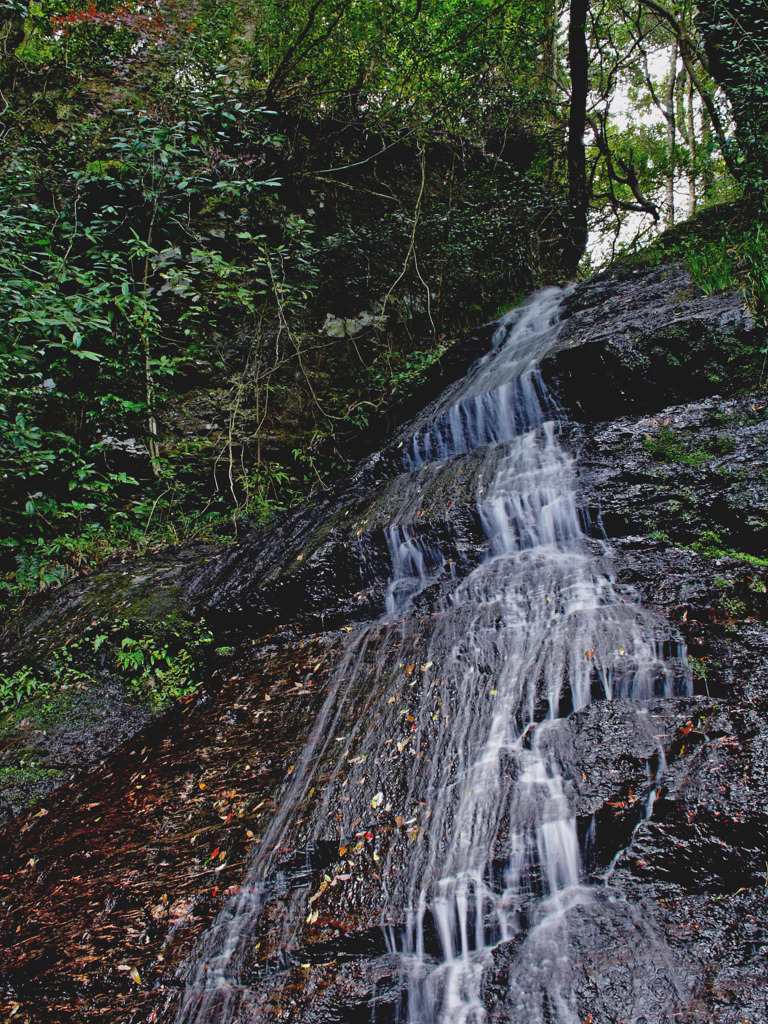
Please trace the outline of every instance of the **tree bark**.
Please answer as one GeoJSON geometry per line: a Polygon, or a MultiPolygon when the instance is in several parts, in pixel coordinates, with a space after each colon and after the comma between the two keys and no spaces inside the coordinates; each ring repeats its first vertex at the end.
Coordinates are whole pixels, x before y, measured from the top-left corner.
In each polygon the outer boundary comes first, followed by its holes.
{"type": "Polygon", "coordinates": [[[589,199],[586,169],[586,151],[584,142],[587,120],[587,106],[589,86],[589,57],[587,41],[587,18],[590,0],[571,0],[568,39],[568,52],[571,86],[568,132],[568,198],[569,202],[567,236],[564,255],[567,270],[574,274],[585,251],[588,237],[588,213],[589,199]]]}
{"type": "Polygon", "coordinates": [[[666,227],[672,227],[675,222],[675,155],[676,133],[675,98],[675,90],[677,78],[678,43],[676,39],[672,42],[666,94],[666,108],[664,112],[666,121],[666,135],[667,167],[665,177],[665,187],[666,197],[664,217],[666,227]]]}
{"type": "Polygon", "coordinates": [[[694,101],[695,95],[693,85],[688,75],[686,95],[684,101],[686,116],[686,130],[689,155],[688,183],[689,187],[689,208],[688,215],[692,216],[696,211],[697,207],[697,155],[698,149],[696,135],[694,101]]]}

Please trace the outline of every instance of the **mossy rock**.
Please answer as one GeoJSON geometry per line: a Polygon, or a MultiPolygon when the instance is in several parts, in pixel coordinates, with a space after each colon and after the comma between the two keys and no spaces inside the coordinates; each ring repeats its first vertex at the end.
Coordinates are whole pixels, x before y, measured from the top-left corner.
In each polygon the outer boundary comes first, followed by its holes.
{"type": "Polygon", "coordinates": [[[11,815],[96,762],[147,724],[174,701],[206,679],[213,664],[213,638],[206,628],[191,619],[186,580],[214,551],[202,546],[171,550],[126,561],[113,561],[94,573],[27,602],[7,625],[0,654],[0,814],[11,815]]]}

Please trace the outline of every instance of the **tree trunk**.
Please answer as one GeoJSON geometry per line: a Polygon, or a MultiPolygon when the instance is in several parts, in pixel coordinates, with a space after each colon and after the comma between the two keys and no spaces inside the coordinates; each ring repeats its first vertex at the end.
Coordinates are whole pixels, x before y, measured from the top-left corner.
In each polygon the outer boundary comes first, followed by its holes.
{"type": "Polygon", "coordinates": [[[713,141],[710,120],[706,107],[702,107],[701,112],[700,148],[706,155],[706,159],[702,161],[701,188],[702,198],[706,206],[715,200],[715,176],[712,159],[713,141]]]}
{"type": "Polygon", "coordinates": [[[689,187],[689,208],[688,215],[692,216],[696,211],[697,205],[697,161],[698,151],[695,126],[694,91],[693,85],[689,75],[687,80],[686,109],[687,140],[689,151],[688,183],[689,187]]]}
{"type": "Polygon", "coordinates": [[[542,92],[546,95],[554,110],[559,100],[558,65],[559,56],[558,47],[558,26],[559,22],[557,4],[553,1],[547,4],[544,14],[544,46],[542,80],[542,92]]]}
{"type": "Polygon", "coordinates": [[[667,86],[665,99],[666,143],[667,167],[665,177],[665,191],[666,195],[664,219],[666,228],[675,224],[675,155],[676,133],[675,98],[675,90],[677,79],[678,47],[677,40],[674,40],[671,47],[667,86]]]}
{"type": "Polygon", "coordinates": [[[588,91],[589,57],[587,41],[587,16],[589,8],[589,0],[571,0],[568,39],[568,51],[571,85],[571,92],[568,131],[568,190],[569,204],[567,234],[564,254],[566,269],[574,274],[585,251],[588,237],[588,212],[589,200],[586,171],[586,153],[584,141],[586,126],[588,91]]]}

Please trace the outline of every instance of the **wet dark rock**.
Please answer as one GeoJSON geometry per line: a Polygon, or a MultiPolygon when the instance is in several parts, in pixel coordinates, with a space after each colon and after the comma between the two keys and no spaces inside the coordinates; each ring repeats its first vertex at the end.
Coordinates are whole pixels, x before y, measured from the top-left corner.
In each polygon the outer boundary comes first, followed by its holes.
{"type": "MultiPolygon", "coordinates": [[[[595,898],[562,914],[573,924],[567,958],[556,956],[536,928],[496,948],[485,995],[489,1023],[504,1024],[545,1016],[538,979],[560,968],[578,1020],[593,1022],[767,1024],[768,720],[768,501],[766,400],[755,369],[761,340],[736,295],[700,296],[681,267],[619,277],[601,276],[576,288],[565,305],[561,350],[541,368],[567,415],[560,439],[577,461],[579,505],[594,548],[610,545],[613,573],[669,622],[668,637],[686,643],[695,694],[635,704],[596,693],[592,704],[537,728],[538,741],[560,766],[595,898]],[[660,968],[652,927],[661,935],[677,974],[660,968]]],[[[175,971],[242,877],[247,859],[277,811],[276,797],[325,698],[326,664],[347,638],[384,608],[392,508],[400,508],[397,525],[433,542],[446,560],[416,606],[425,639],[446,580],[478,563],[486,548],[473,500],[500,454],[482,450],[410,473],[400,446],[428,413],[396,431],[380,455],[366,456],[355,474],[261,536],[252,535],[224,552],[198,552],[176,563],[118,565],[35,606],[18,630],[8,658],[43,657],[50,631],[73,630],[83,614],[126,614],[143,595],[161,617],[172,604],[203,616],[237,651],[198,695],[154,722],[133,720],[105,690],[104,740],[90,734],[87,757],[105,762],[77,777],[80,736],[93,731],[98,705],[78,705],[83,729],[61,740],[63,787],[3,828],[0,860],[0,952],[5,974],[0,1000],[51,1021],[140,1022],[172,1001],[181,983],[175,971]],[[133,982],[124,965],[137,967],[142,984],[133,982]],[[138,590],[122,592],[126,576],[138,590]]],[[[312,903],[321,915],[286,964],[285,1003],[264,1009],[264,1020],[291,1019],[309,1024],[395,1020],[401,987],[377,926],[382,910],[367,881],[381,869],[378,850],[405,861],[414,841],[395,811],[373,808],[355,825],[356,869],[312,903]]],[[[286,886],[322,876],[341,855],[336,818],[317,836],[304,836],[300,822],[286,839],[286,886]]],[[[247,966],[253,978],[278,964],[274,937],[281,922],[270,921],[247,966]]],[[[410,734],[395,735],[382,774],[388,796],[409,785],[396,752],[410,734]]],[[[490,333],[486,328],[457,355],[456,376],[490,333]]],[[[533,717],[545,722],[551,710],[542,704],[533,717]]],[[[421,841],[439,844],[426,827],[421,841]]]]}
{"type": "Polygon", "coordinates": [[[756,380],[760,373],[760,347],[754,323],[737,292],[701,295],[681,265],[667,265],[651,270],[599,275],[575,289],[565,303],[560,340],[565,349],[544,368],[546,381],[553,383],[560,398],[577,419],[602,422],[629,413],[653,412],[674,402],[699,398],[718,390],[732,390],[756,380]]]}
{"type": "MultiPolygon", "coordinates": [[[[652,703],[640,712],[619,702],[592,705],[553,728],[552,743],[564,745],[560,764],[569,766],[571,791],[588,865],[638,916],[659,922],[684,969],[681,980],[692,1021],[767,1021],[765,964],[768,942],[764,926],[768,816],[761,793],[768,782],[768,564],[766,560],[768,481],[765,471],[768,430],[764,389],[743,387],[756,379],[757,339],[736,295],[695,299],[679,270],[641,279],[600,280],[572,297],[563,333],[570,339],[590,338],[587,345],[556,357],[551,376],[576,422],[567,427],[564,439],[578,459],[580,489],[594,536],[606,535],[612,543],[616,574],[669,617],[686,641],[697,697],[683,701],[652,703]],[[731,359],[723,360],[723,339],[741,337],[731,359]]],[[[574,982],[580,1006],[596,1020],[624,1020],[615,1008],[632,1006],[639,1019],[655,1022],[675,1018],[673,1010],[639,1006],[616,991],[610,956],[606,967],[587,966],[587,982],[574,982]]]]}

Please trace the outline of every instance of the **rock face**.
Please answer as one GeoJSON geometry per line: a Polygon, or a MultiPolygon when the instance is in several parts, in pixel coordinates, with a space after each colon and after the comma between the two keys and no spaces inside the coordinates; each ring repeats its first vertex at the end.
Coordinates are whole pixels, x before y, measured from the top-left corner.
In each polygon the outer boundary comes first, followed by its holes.
{"type": "MultiPolygon", "coordinates": [[[[639,700],[618,669],[591,671],[602,651],[573,631],[589,694],[565,693],[521,703],[509,735],[515,743],[496,751],[509,812],[496,822],[488,874],[515,905],[515,928],[489,942],[479,987],[446,954],[440,914],[433,908],[419,932],[425,949],[410,952],[432,984],[408,974],[401,955],[408,879],[446,855],[448,828],[464,812],[441,798],[463,777],[461,758],[437,771],[438,751],[448,748],[497,699],[524,637],[497,663],[473,664],[488,686],[474,688],[469,715],[453,685],[484,636],[512,627],[496,611],[462,619],[462,600],[444,601],[488,559],[487,490],[516,456],[506,443],[456,451],[437,465],[413,460],[411,441],[447,413],[463,385],[457,383],[391,437],[386,447],[310,508],[180,577],[185,599],[237,653],[205,690],[145,728],[94,769],[5,826],[0,861],[2,1005],[29,1021],[260,1020],[322,1021],[475,1020],[482,1004],[488,1021],[767,1023],[768,689],[767,402],[760,381],[762,339],[735,295],[698,296],[682,268],[670,267],[622,277],[603,276],[577,287],[565,298],[556,348],[541,364],[541,386],[527,407],[561,417],[560,433],[537,441],[529,456],[558,445],[547,471],[575,475],[573,494],[584,537],[577,539],[617,616],[602,631],[652,629],[655,675],[639,700]],[[533,835],[579,846],[578,880],[544,881],[550,855],[540,852],[513,871],[509,843],[527,813],[533,835]],[[621,604],[639,594],[646,609],[622,618],[621,604]],[[434,777],[433,802],[415,800],[421,781],[434,777]],[[443,624],[451,614],[462,628],[447,647],[443,624]],[[200,982],[201,972],[237,981],[236,986],[200,982]],[[458,979],[454,1003],[448,1002],[442,976],[458,979]],[[223,934],[235,966],[218,966],[223,934]],[[262,878],[272,886],[254,910],[262,878]]],[[[552,575],[532,627],[560,636],[560,591],[552,575]]],[[[642,662],[637,640],[617,653],[642,662]]]]}

